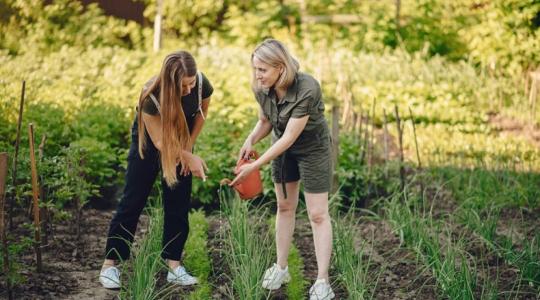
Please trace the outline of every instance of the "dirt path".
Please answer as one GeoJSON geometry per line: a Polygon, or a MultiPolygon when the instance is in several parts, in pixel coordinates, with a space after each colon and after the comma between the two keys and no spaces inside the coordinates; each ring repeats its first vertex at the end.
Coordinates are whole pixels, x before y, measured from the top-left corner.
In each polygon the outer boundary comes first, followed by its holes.
{"type": "MultiPolygon", "coordinates": [[[[297,216],[294,237],[294,243],[298,249],[304,264],[303,276],[308,282],[305,293],[306,299],[309,297],[309,289],[317,278],[317,263],[315,253],[311,226],[307,216],[299,214],[297,216]]],[[[331,284],[337,299],[347,299],[348,295],[346,290],[338,280],[337,275],[337,271],[331,265],[330,272],[330,276],[329,280],[331,284]]]]}
{"type": "MultiPolygon", "coordinates": [[[[43,248],[42,257],[44,272],[40,273],[35,272],[34,255],[32,251],[28,251],[18,259],[21,266],[20,273],[25,281],[15,287],[15,299],[72,299],[76,300],[89,299],[115,299],[118,292],[102,288],[98,281],[98,276],[102,261],[108,227],[114,211],[105,211],[93,209],[85,209],[83,215],[83,224],[80,242],[75,240],[74,225],[72,221],[64,221],[54,227],[54,235],[47,246],[43,248]]],[[[144,214],[140,219],[136,240],[146,231],[147,218],[144,214]]],[[[25,236],[32,236],[30,232],[22,226],[17,226],[16,235],[20,237],[25,236]]],[[[0,291],[0,297],[4,297],[5,286],[3,286],[5,281],[1,278],[0,291]]]]}
{"type": "Polygon", "coordinates": [[[520,121],[510,117],[499,114],[489,114],[489,124],[495,128],[500,134],[507,135],[513,135],[517,136],[522,137],[529,141],[536,146],[540,148],[540,127],[520,121]]]}
{"type": "Polygon", "coordinates": [[[417,261],[415,254],[401,245],[399,239],[385,220],[362,220],[358,225],[358,229],[361,235],[357,237],[356,243],[358,246],[363,245],[365,254],[371,257],[372,266],[370,270],[375,276],[380,273],[376,286],[374,295],[374,299],[437,299],[437,295],[435,281],[431,273],[422,263],[417,261]]]}
{"type": "Polygon", "coordinates": [[[209,238],[208,245],[211,257],[212,265],[212,271],[209,277],[209,281],[213,288],[212,299],[229,299],[229,291],[227,290],[227,286],[231,286],[230,279],[226,276],[229,272],[223,251],[224,248],[223,243],[223,230],[225,230],[224,224],[226,224],[225,219],[218,216],[211,216],[209,219],[209,227],[208,234],[209,238]]]}

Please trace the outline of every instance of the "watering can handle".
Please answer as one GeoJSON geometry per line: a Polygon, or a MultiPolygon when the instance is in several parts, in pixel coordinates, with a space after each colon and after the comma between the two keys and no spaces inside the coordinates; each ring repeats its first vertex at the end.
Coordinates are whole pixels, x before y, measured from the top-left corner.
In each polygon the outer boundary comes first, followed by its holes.
{"type": "MultiPolygon", "coordinates": [[[[255,160],[259,158],[259,154],[254,150],[252,150],[249,155],[249,159],[250,158],[256,159],[255,160]]],[[[245,159],[241,158],[237,161],[236,166],[237,166],[245,159]]]]}

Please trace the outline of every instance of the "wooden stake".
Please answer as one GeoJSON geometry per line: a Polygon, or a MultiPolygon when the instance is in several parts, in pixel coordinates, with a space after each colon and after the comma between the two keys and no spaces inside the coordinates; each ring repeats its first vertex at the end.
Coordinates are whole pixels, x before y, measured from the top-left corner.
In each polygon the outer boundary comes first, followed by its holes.
{"type": "Polygon", "coordinates": [[[360,106],[358,116],[359,116],[358,121],[358,134],[359,140],[361,140],[361,136],[363,132],[362,133],[363,119],[363,112],[361,104],[360,106]]]}
{"type": "Polygon", "coordinates": [[[373,139],[375,127],[375,114],[376,102],[376,98],[373,98],[372,104],[371,123],[371,130],[369,138],[368,149],[368,155],[369,159],[368,168],[369,172],[371,172],[372,164],[373,166],[374,146],[374,141],[373,139]]]}
{"type": "Polygon", "coordinates": [[[385,109],[383,109],[383,119],[384,123],[383,132],[384,154],[385,165],[388,160],[389,162],[389,158],[388,139],[388,134],[389,136],[387,124],[388,122],[387,115],[385,109]]]}
{"type": "Polygon", "coordinates": [[[23,79],[22,84],[20,103],[17,130],[15,146],[15,150],[12,168],[12,184],[14,191],[14,195],[12,195],[11,200],[8,206],[9,226],[10,230],[13,230],[13,209],[15,205],[15,201],[18,195],[17,190],[17,182],[16,178],[17,172],[17,164],[19,148],[21,131],[23,112],[24,103],[25,95],[25,89],[26,83],[23,79]]]}
{"type": "Polygon", "coordinates": [[[396,32],[398,36],[401,28],[401,0],[397,0],[395,1],[396,9],[395,21],[396,27],[396,32]]]}
{"type": "Polygon", "coordinates": [[[354,140],[356,143],[357,139],[357,122],[358,114],[355,112],[353,112],[352,121],[352,132],[354,136],[354,140]]]}
{"type": "Polygon", "coordinates": [[[42,268],[41,253],[40,225],[40,221],[39,196],[39,189],[38,178],[34,148],[34,134],[33,125],[31,122],[29,125],[29,141],[30,151],[31,173],[32,180],[33,202],[34,228],[35,226],[35,244],[36,260],[37,272],[41,272],[42,268]]]}
{"type": "Polygon", "coordinates": [[[531,80],[531,84],[529,96],[529,100],[531,119],[531,123],[535,124],[537,98],[538,92],[538,87],[540,84],[540,73],[534,72],[530,72],[531,80]]]}
{"type": "Polygon", "coordinates": [[[5,276],[6,280],[7,289],[8,295],[8,299],[11,300],[13,299],[13,293],[11,285],[10,274],[10,270],[9,251],[6,231],[5,222],[4,212],[5,202],[5,186],[7,174],[8,164],[8,154],[4,152],[0,154],[0,237],[2,241],[3,255],[3,272],[5,276]]]}
{"type": "Polygon", "coordinates": [[[365,128],[363,134],[364,134],[363,143],[361,154],[360,161],[367,164],[368,160],[366,157],[369,153],[368,154],[369,140],[369,124],[370,122],[369,109],[368,112],[365,116],[365,124],[364,122],[365,128]]]}
{"type": "Polygon", "coordinates": [[[400,183],[401,189],[403,192],[405,185],[405,179],[404,160],[403,139],[403,129],[399,115],[399,111],[397,105],[395,107],[395,112],[396,122],[398,133],[398,137],[400,153],[399,157],[400,165],[400,183]]]}
{"type": "Polygon", "coordinates": [[[388,120],[386,112],[386,111],[383,107],[383,119],[384,123],[383,132],[384,154],[384,165],[385,163],[384,172],[384,178],[388,178],[388,167],[389,155],[388,136],[389,136],[388,129],[388,120]]]}
{"type": "Polygon", "coordinates": [[[408,107],[410,115],[411,122],[413,127],[413,132],[415,143],[417,159],[418,163],[418,167],[421,171],[422,168],[422,165],[420,157],[418,144],[417,140],[416,129],[414,118],[412,111],[410,107],[408,107]]]}
{"type": "Polygon", "coordinates": [[[156,14],[154,22],[154,33],[153,48],[154,52],[158,52],[161,48],[162,36],[162,16],[163,0],[157,0],[156,14]]]}
{"type": "MultiPolygon", "coordinates": [[[[50,225],[49,210],[47,206],[44,206],[41,210],[41,215],[43,235],[43,244],[46,245],[48,244],[49,231],[50,225]]],[[[38,158],[40,163],[44,162],[43,161],[44,153],[44,147],[47,139],[47,135],[43,134],[41,142],[38,148],[38,158]]],[[[39,197],[44,204],[46,200],[45,198],[43,183],[44,179],[40,177],[39,193],[39,197]]]]}

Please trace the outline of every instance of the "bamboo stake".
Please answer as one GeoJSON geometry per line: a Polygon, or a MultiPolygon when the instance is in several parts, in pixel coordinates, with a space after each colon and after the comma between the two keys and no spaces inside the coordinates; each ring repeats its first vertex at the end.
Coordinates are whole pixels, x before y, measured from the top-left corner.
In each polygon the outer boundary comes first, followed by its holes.
{"type": "MultiPolygon", "coordinates": [[[[414,118],[412,111],[413,110],[409,107],[408,107],[410,115],[411,122],[413,127],[413,133],[415,144],[417,158],[418,164],[418,171],[421,172],[423,168],[422,167],[422,163],[420,158],[419,149],[417,138],[416,129],[414,118]]],[[[420,190],[422,194],[424,191],[424,185],[423,180],[420,180],[420,190]]]]}
{"type": "Polygon", "coordinates": [[[361,104],[360,106],[358,116],[359,116],[358,121],[358,134],[360,140],[361,138],[362,133],[363,119],[363,112],[361,104]]]}
{"type": "MultiPolygon", "coordinates": [[[[43,239],[43,244],[46,245],[48,244],[49,230],[50,224],[49,211],[46,205],[41,211],[42,215],[43,239]]],[[[38,158],[40,163],[44,162],[43,161],[44,153],[44,147],[47,139],[47,135],[43,134],[41,142],[38,148],[38,158]]],[[[43,183],[44,179],[40,177],[39,193],[39,197],[43,203],[45,203],[45,199],[43,183]]]]}
{"type": "Polygon", "coordinates": [[[19,112],[17,130],[15,146],[15,150],[12,168],[12,185],[14,190],[14,194],[8,206],[9,226],[10,230],[14,229],[13,228],[13,209],[15,205],[15,199],[18,195],[17,190],[17,181],[16,181],[18,153],[19,151],[20,138],[22,121],[24,103],[25,95],[25,89],[26,83],[23,79],[22,84],[19,112]]]}
{"type": "Polygon", "coordinates": [[[395,1],[396,9],[395,20],[396,28],[396,32],[399,36],[399,34],[401,27],[401,0],[397,0],[395,1]]]}
{"type": "Polygon", "coordinates": [[[36,260],[37,272],[41,272],[42,268],[41,253],[40,225],[40,221],[39,219],[40,215],[39,202],[39,191],[38,178],[34,148],[34,134],[33,125],[31,122],[29,125],[29,142],[30,150],[31,172],[32,181],[33,201],[33,213],[34,217],[35,237],[35,244],[36,260]]]}
{"type": "Polygon", "coordinates": [[[10,277],[10,270],[9,251],[6,231],[5,224],[4,209],[5,199],[5,186],[7,174],[8,164],[8,154],[4,152],[0,154],[0,237],[2,241],[3,255],[3,271],[5,275],[8,295],[8,299],[11,300],[13,299],[13,294],[10,277]]]}
{"type": "Polygon", "coordinates": [[[405,179],[404,160],[403,139],[403,128],[401,124],[401,120],[399,116],[399,110],[396,104],[395,108],[395,112],[396,122],[398,133],[398,137],[400,153],[399,157],[400,165],[400,186],[402,191],[404,190],[405,184],[405,179]]]}
{"type": "Polygon", "coordinates": [[[154,33],[153,48],[154,52],[158,52],[161,48],[162,36],[162,16],[163,4],[163,0],[157,0],[157,5],[156,14],[154,22],[154,33]]]}
{"type": "Polygon", "coordinates": [[[373,139],[375,127],[375,114],[376,102],[376,98],[373,98],[372,104],[371,123],[371,129],[368,146],[368,154],[369,160],[368,169],[371,174],[371,169],[373,164],[374,148],[374,141],[373,139]]]}
{"type": "Polygon", "coordinates": [[[531,72],[531,86],[529,96],[529,102],[530,108],[531,120],[534,125],[535,121],[536,113],[536,108],[538,89],[539,82],[538,78],[540,77],[540,73],[537,74],[536,72],[531,72]]]}
{"type": "Polygon", "coordinates": [[[357,131],[357,122],[358,114],[355,112],[353,112],[352,119],[352,132],[354,135],[354,141],[356,142],[357,137],[356,133],[357,135],[356,129],[357,131]]]}
{"type": "Polygon", "coordinates": [[[384,155],[384,162],[385,166],[384,171],[384,177],[388,179],[388,165],[389,157],[388,136],[388,128],[387,123],[388,125],[388,120],[386,112],[386,111],[383,107],[383,119],[384,123],[383,132],[384,155]]]}
{"type": "Polygon", "coordinates": [[[387,127],[388,121],[386,111],[387,110],[383,109],[383,119],[384,123],[383,132],[384,154],[384,157],[385,163],[389,160],[388,137],[389,133],[388,132],[388,125],[387,127]]]}
{"type": "Polygon", "coordinates": [[[418,144],[416,132],[416,128],[414,118],[412,111],[410,107],[408,107],[410,115],[410,117],[413,129],[413,133],[415,144],[417,159],[418,163],[418,167],[421,171],[422,168],[422,165],[420,157],[418,144]]]}
{"type": "Polygon", "coordinates": [[[365,123],[365,129],[363,133],[364,135],[363,143],[361,152],[360,161],[363,164],[366,158],[368,145],[369,141],[368,142],[369,134],[369,111],[367,112],[365,123]]]}

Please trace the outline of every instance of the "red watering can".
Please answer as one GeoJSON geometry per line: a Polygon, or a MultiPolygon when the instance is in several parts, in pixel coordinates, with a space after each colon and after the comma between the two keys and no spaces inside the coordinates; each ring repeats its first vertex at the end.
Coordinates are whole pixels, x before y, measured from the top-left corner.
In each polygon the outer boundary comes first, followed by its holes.
{"type": "MultiPolygon", "coordinates": [[[[261,178],[260,171],[257,169],[249,174],[244,180],[234,185],[234,189],[239,193],[240,198],[245,200],[253,198],[257,196],[263,192],[263,186],[261,178]]],[[[249,160],[242,159],[242,158],[238,160],[234,171],[235,174],[238,174],[239,169],[242,165],[247,164],[253,163],[259,157],[258,152],[252,151],[249,156],[249,160]]]]}

